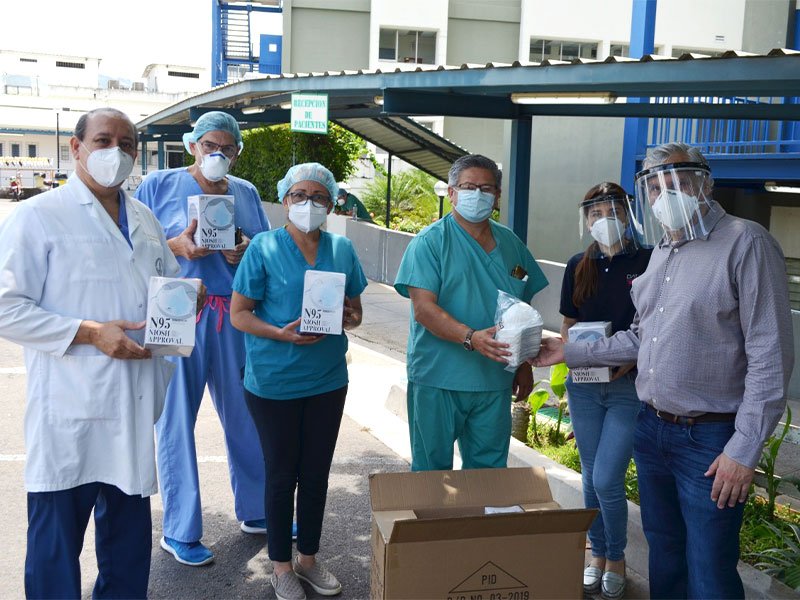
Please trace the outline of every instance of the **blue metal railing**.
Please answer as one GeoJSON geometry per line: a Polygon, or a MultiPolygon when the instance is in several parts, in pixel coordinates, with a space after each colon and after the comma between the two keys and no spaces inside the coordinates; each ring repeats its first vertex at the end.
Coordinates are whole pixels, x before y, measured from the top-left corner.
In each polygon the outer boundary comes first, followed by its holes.
{"type": "MultiPolygon", "coordinates": [[[[699,148],[707,156],[716,156],[800,153],[800,129],[791,122],[764,120],[678,118],[657,118],[650,120],[646,148],[670,142],[682,142],[699,148]]],[[[761,103],[771,104],[794,100],[781,98],[711,97],[662,97],[654,100],[658,103],[752,104],[761,103]]]]}

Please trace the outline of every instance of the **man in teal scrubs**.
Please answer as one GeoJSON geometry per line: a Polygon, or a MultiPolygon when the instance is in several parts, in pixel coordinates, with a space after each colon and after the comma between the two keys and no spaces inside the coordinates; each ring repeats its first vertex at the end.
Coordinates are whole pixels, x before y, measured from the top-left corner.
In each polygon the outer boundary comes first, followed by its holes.
{"type": "Polygon", "coordinates": [[[363,220],[372,222],[371,216],[365,205],[355,195],[350,193],[344,188],[339,188],[335,208],[337,214],[348,216],[354,216],[359,220],[363,220]]]}
{"type": "Polygon", "coordinates": [[[506,466],[511,428],[510,399],[512,392],[524,398],[532,391],[532,369],[526,362],[513,373],[505,370],[507,347],[494,339],[494,319],[498,290],[502,290],[526,302],[547,285],[547,280],[526,246],[510,229],[491,220],[490,215],[497,206],[501,191],[501,173],[495,162],[481,155],[467,155],[457,160],[450,169],[448,192],[454,211],[422,231],[409,243],[394,285],[398,292],[413,301],[407,356],[408,387],[407,398],[413,470],[451,469],[453,465],[453,442],[458,440],[463,468],[502,468],[506,466]]]}

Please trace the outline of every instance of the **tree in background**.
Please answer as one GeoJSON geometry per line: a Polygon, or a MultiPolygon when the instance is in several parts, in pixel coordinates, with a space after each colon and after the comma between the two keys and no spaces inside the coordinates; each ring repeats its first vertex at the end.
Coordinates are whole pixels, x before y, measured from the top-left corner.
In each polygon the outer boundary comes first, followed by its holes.
{"type": "MultiPolygon", "coordinates": [[[[277,196],[277,183],[292,165],[308,162],[319,162],[330,170],[338,181],[345,181],[355,173],[357,160],[368,152],[365,142],[358,136],[330,122],[328,135],[297,133],[291,131],[289,125],[279,125],[242,131],[244,151],[230,173],[244,179],[256,186],[263,201],[276,202],[281,201],[277,196]]],[[[194,163],[194,157],[185,153],[185,165],[194,163]]]]}
{"type": "MultiPolygon", "coordinates": [[[[434,191],[435,178],[420,170],[411,168],[392,175],[391,198],[391,220],[389,226],[393,229],[415,233],[438,219],[439,200],[434,191]]],[[[385,226],[387,176],[378,174],[360,198],[369,211],[374,214],[373,218],[376,223],[385,226]]],[[[450,211],[449,199],[445,196],[444,205],[444,215],[450,211]]]]}

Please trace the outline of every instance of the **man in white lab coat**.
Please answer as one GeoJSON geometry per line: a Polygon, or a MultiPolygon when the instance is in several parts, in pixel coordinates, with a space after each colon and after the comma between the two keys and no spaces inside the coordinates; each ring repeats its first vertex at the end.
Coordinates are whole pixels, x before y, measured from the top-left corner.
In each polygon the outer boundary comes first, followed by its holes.
{"type": "Polygon", "coordinates": [[[25,570],[25,595],[37,598],[77,598],[81,596],[79,557],[90,513],[94,508],[98,573],[93,597],[142,598],[147,594],[151,549],[150,495],[157,492],[153,425],[160,415],[172,368],[163,358],[153,358],[142,345],[149,277],[154,275],[173,276],[180,271],[157,220],[144,205],[119,189],[132,170],[138,136],[131,121],[116,109],[100,108],[82,116],[69,143],[77,168],[65,185],[24,202],[0,227],[0,336],[24,346],[28,380],[25,432],[26,451],[25,484],[28,495],[28,543],[25,570]]]}

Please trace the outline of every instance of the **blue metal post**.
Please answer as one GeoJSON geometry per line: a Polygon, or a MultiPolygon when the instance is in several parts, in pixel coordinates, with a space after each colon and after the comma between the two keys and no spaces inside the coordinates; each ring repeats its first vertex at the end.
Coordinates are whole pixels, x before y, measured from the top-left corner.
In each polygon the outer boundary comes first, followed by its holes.
{"type": "Polygon", "coordinates": [[[148,162],[147,157],[147,142],[142,139],[141,144],[142,176],[145,176],[147,173],[148,162]]]}
{"type": "Polygon", "coordinates": [[[165,161],[164,142],[158,139],[157,146],[158,169],[161,170],[165,168],[165,161]]]}
{"type": "MultiPolygon", "coordinates": [[[[792,49],[800,50],[800,0],[796,5],[796,9],[794,13],[794,33],[792,43],[792,49]]],[[[800,140],[800,122],[796,121],[786,121],[784,124],[785,139],[790,140],[800,140]]],[[[783,152],[796,152],[800,151],[800,144],[788,144],[783,146],[783,152]]],[[[785,101],[791,104],[800,104],[800,97],[788,97],[785,101]]]]}
{"type": "Polygon", "coordinates": [[[508,200],[509,213],[508,218],[508,225],[523,242],[527,243],[530,176],[531,156],[532,118],[522,118],[512,120],[511,139],[511,150],[508,186],[509,195],[508,200]]]}
{"type": "MultiPolygon", "coordinates": [[[[657,0],[633,0],[629,54],[630,58],[638,58],[654,52],[654,36],[656,20],[656,10],[657,0]]],[[[629,118],[625,119],[620,185],[627,190],[631,191],[636,167],[636,156],[644,152],[648,127],[648,120],[643,118],[629,118]]],[[[628,103],[649,103],[649,98],[628,98],[628,103]]]]}
{"type": "Polygon", "coordinates": [[[222,27],[220,6],[219,4],[220,0],[211,0],[212,6],[212,86],[215,86],[226,83],[227,77],[223,77],[222,66],[222,44],[221,40],[222,34],[222,27]]]}

